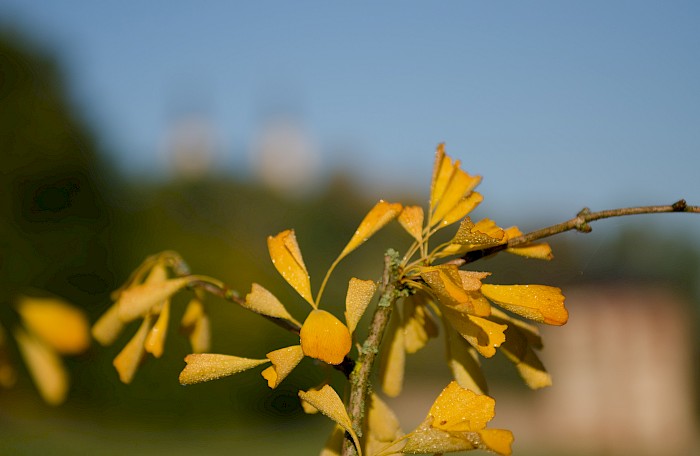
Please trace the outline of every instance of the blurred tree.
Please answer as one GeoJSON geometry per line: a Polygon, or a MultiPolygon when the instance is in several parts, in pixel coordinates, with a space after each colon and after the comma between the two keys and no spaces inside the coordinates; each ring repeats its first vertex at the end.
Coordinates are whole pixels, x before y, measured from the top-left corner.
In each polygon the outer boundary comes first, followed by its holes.
{"type": "Polygon", "coordinates": [[[110,216],[102,198],[96,176],[100,171],[93,140],[83,124],[77,119],[67,100],[65,88],[56,64],[52,59],[28,45],[18,35],[0,34],[0,210],[0,300],[5,303],[16,291],[30,287],[44,289],[79,303],[106,293],[112,286],[105,235],[110,216]]]}

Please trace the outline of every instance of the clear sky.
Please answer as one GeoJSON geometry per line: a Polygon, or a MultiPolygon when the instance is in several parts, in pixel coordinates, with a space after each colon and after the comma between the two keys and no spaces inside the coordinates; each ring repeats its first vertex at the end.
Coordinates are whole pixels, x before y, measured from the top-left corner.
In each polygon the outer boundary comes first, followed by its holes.
{"type": "Polygon", "coordinates": [[[268,116],[281,111],[295,117],[319,152],[323,170],[343,168],[369,182],[427,188],[435,144],[445,141],[448,153],[462,160],[467,171],[485,176],[481,189],[492,208],[517,215],[528,209],[560,219],[589,204],[594,210],[620,206],[670,203],[681,197],[700,205],[700,1],[442,1],[329,2],[325,1],[71,1],[1,0],[0,25],[15,27],[62,58],[75,103],[95,130],[103,149],[128,173],[149,173],[161,167],[159,152],[175,117],[192,110],[204,115],[213,127],[226,167],[245,170],[249,152],[268,116]]]}

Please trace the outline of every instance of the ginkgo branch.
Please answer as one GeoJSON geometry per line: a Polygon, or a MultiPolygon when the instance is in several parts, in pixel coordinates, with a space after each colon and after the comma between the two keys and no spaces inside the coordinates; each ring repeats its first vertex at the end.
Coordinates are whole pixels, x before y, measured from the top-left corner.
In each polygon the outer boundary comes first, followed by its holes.
{"type": "MultiPolygon", "coordinates": [[[[218,281],[212,282],[213,281],[195,280],[189,284],[210,294],[245,307],[245,299],[241,297],[240,293],[230,288],[223,283],[218,281]]],[[[281,318],[277,318],[262,314],[260,315],[284,329],[296,334],[299,334],[301,328],[292,322],[281,318]]]]}
{"type": "MultiPolygon", "coordinates": [[[[399,280],[400,273],[397,267],[399,260],[397,253],[391,250],[385,254],[385,263],[382,281],[380,299],[372,318],[368,336],[364,343],[354,370],[351,375],[351,389],[348,410],[354,430],[361,436],[362,424],[366,412],[365,407],[370,386],[370,374],[378,353],[382,338],[387,326],[396,300],[400,297],[399,280]]],[[[358,454],[350,438],[345,438],[342,456],[354,456],[358,454]]]]}
{"type": "Polygon", "coordinates": [[[585,233],[591,232],[590,223],[599,220],[609,218],[635,215],[661,213],[678,213],[682,212],[693,213],[700,213],[700,206],[693,206],[687,205],[686,200],[682,199],[670,205],[646,206],[614,209],[592,212],[587,207],[583,209],[573,218],[564,222],[553,225],[510,239],[507,243],[485,248],[467,253],[463,258],[468,263],[509,248],[525,245],[535,241],[568,231],[574,230],[585,233]]]}

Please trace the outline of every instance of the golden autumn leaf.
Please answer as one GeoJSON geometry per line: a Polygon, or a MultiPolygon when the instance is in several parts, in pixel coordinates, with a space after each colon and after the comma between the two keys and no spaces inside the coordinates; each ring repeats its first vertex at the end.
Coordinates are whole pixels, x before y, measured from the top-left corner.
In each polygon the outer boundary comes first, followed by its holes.
{"type": "Polygon", "coordinates": [[[68,374],[59,356],[41,340],[21,329],[17,328],[14,332],[14,336],[21,354],[27,366],[31,376],[38,390],[44,401],[51,405],[58,405],[64,402],[68,393],[69,385],[68,374]]]}
{"type": "Polygon", "coordinates": [[[315,308],[310,287],[310,279],[297,242],[294,230],[286,230],[274,236],[269,236],[267,240],[268,248],[272,261],[275,267],[282,276],[305,300],[315,308]]]}
{"type": "MultiPolygon", "coordinates": [[[[441,222],[444,227],[448,225],[444,219],[449,214],[457,208],[464,199],[479,183],[481,179],[479,176],[472,176],[459,169],[459,161],[456,161],[453,171],[444,193],[442,194],[432,215],[431,224],[434,225],[441,222]]],[[[454,213],[450,215],[450,220],[455,221],[459,220],[454,213]]],[[[473,199],[474,207],[478,204],[473,199]]],[[[461,207],[457,212],[463,210],[461,207]]]]}
{"type": "MultiPolygon", "coordinates": [[[[333,429],[322,450],[318,456],[341,456],[342,449],[344,438],[344,434],[345,432],[342,427],[336,424],[333,429]]],[[[315,407],[314,410],[319,411],[315,407]]]]}
{"type": "Polygon", "coordinates": [[[425,293],[417,293],[403,300],[402,316],[403,320],[402,324],[404,339],[404,346],[406,353],[415,353],[424,347],[430,338],[435,338],[438,334],[438,328],[427,308],[428,306],[428,299],[425,293]]]}
{"type": "Polygon", "coordinates": [[[463,219],[483,201],[483,197],[480,193],[473,191],[459,201],[443,218],[440,225],[447,226],[463,219]]]}
{"type": "Polygon", "coordinates": [[[211,338],[210,333],[210,324],[208,316],[205,312],[201,297],[195,297],[189,301],[180,323],[181,329],[188,337],[194,353],[203,353],[209,351],[211,338]]]}
{"type": "Polygon", "coordinates": [[[402,209],[402,205],[398,203],[390,203],[380,200],[367,214],[360,224],[348,243],[343,250],[336,261],[339,261],[361,245],[366,241],[374,234],[400,213],[402,209]]]}
{"type": "Polygon", "coordinates": [[[453,309],[465,313],[481,316],[488,316],[490,313],[490,304],[480,298],[479,293],[475,294],[470,291],[473,287],[475,283],[470,279],[476,279],[480,273],[474,273],[477,275],[471,275],[463,271],[459,271],[456,265],[452,264],[443,264],[445,265],[431,266],[420,268],[420,274],[424,281],[428,284],[440,303],[453,309]],[[467,280],[467,285],[470,289],[466,290],[462,280],[463,275],[467,280]]]}
{"type": "Polygon", "coordinates": [[[270,362],[269,359],[252,359],[220,354],[203,354],[191,354],[185,357],[186,366],[179,375],[179,380],[182,385],[187,385],[209,381],[232,375],[258,366],[262,364],[270,362]]]}
{"type": "Polygon", "coordinates": [[[376,282],[369,280],[362,280],[355,278],[351,278],[349,282],[346,298],[346,307],[345,316],[347,325],[350,333],[353,333],[359,321],[363,315],[377,288],[376,282]]]}
{"type": "Polygon", "coordinates": [[[151,353],[154,357],[159,358],[162,356],[169,323],[170,307],[170,301],[166,300],[162,307],[157,319],[150,331],[144,345],[146,352],[151,353]]]}
{"type": "Polygon", "coordinates": [[[440,394],[430,409],[429,413],[433,418],[432,427],[446,431],[477,431],[485,428],[487,423],[494,417],[495,400],[487,396],[477,394],[470,390],[460,387],[456,381],[452,381],[440,394]]]}
{"type": "Polygon", "coordinates": [[[138,367],[146,352],[144,348],[144,344],[152,325],[152,315],[146,315],[137,331],[130,341],[127,343],[113,361],[113,364],[117,371],[122,382],[128,384],[132,381],[138,367]]]}
{"type": "Polygon", "coordinates": [[[502,455],[511,455],[511,447],[514,440],[512,432],[507,430],[497,429],[484,429],[477,432],[481,438],[479,440],[481,444],[479,447],[496,453],[502,455]]]}
{"type": "MultiPolygon", "coordinates": [[[[548,260],[552,260],[554,257],[552,250],[548,243],[530,243],[519,246],[506,248],[506,252],[530,258],[548,260]]],[[[520,236],[524,234],[516,227],[514,226],[505,230],[507,239],[509,240],[520,236]]]]}
{"type": "Polygon", "coordinates": [[[353,431],[352,423],[341,399],[332,387],[328,385],[325,385],[319,390],[299,391],[298,395],[303,400],[307,402],[344,429],[351,436],[360,456],[362,452],[357,434],[353,431]]]}
{"type": "Polygon", "coordinates": [[[365,421],[364,438],[364,449],[365,453],[370,455],[377,454],[386,449],[387,445],[399,439],[402,435],[399,421],[394,413],[385,402],[381,400],[377,394],[371,393],[369,396],[369,407],[365,421]]]}
{"type": "Polygon", "coordinates": [[[419,206],[405,206],[399,215],[398,220],[401,226],[418,242],[422,242],[423,236],[423,230],[424,214],[423,209],[419,206]]]}
{"type": "Polygon", "coordinates": [[[82,311],[68,303],[58,298],[44,298],[23,296],[18,299],[17,309],[26,328],[60,354],[77,354],[86,350],[90,344],[90,336],[88,320],[82,311]]]}
{"type": "MultiPolygon", "coordinates": [[[[465,210],[464,206],[472,203],[479,204],[474,201],[465,204],[463,200],[468,197],[473,189],[477,186],[481,179],[479,176],[471,176],[459,168],[459,161],[452,162],[451,158],[444,154],[444,144],[440,144],[437,148],[431,185],[430,209],[431,213],[430,222],[431,227],[443,221],[442,226],[449,225],[444,219],[449,213],[449,220],[456,221],[460,219],[457,214],[465,210]]],[[[471,210],[467,208],[466,213],[471,210]]]]}
{"type": "Polygon", "coordinates": [[[266,356],[273,364],[264,370],[261,375],[266,379],[270,388],[276,388],[300,362],[305,355],[300,345],[295,345],[270,352],[266,356]]]}
{"type": "Polygon", "coordinates": [[[379,377],[382,390],[388,397],[397,397],[402,392],[405,368],[405,350],[404,333],[400,321],[399,309],[397,307],[391,314],[382,345],[382,349],[379,368],[379,377]]]}
{"type": "Polygon", "coordinates": [[[352,341],[351,335],[349,329],[339,320],[327,311],[315,309],[311,311],[301,328],[300,333],[301,346],[305,355],[325,362],[334,365],[340,364],[351,349],[352,341]]]}
{"type": "Polygon", "coordinates": [[[447,358],[448,365],[452,373],[455,380],[462,388],[466,388],[481,394],[488,394],[488,389],[487,384],[481,367],[479,358],[476,349],[472,346],[458,333],[448,325],[446,328],[447,358]]]}
{"type": "Polygon", "coordinates": [[[534,390],[552,385],[552,379],[534,350],[542,348],[542,342],[536,326],[511,317],[503,312],[494,309],[492,320],[509,325],[505,332],[506,340],[499,348],[504,355],[514,364],[518,372],[528,387],[534,390]]]}
{"type": "Polygon", "coordinates": [[[245,300],[242,306],[256,313],[276,318],[284,319],[297,325],[302,326],[288,312],[282,303],[269,291],[257,283],[253,282],[251,292],[246,295],[245,300]]]}
{"type": "Polygon", "coordinates": [[[117,303],[115,303],[103,314],[93,326],[91,330],[92,336],[103,346],[111,345],[119,335],[123,329],[125,325],[119,317],[119,307],[117,303]]]}
{"type": "Polygon", "coordinates": [[[169,279],[162,281],[153,282],[149,281],[130,287],[122,291],[117,302],[118,306],[119,318],[125,323],[146,315],[153,308],[159,309],[163,302],[189,284],[190,278],[186,277],[179,278],[169,279]]]}
{"type": "Polygon", "coordinates": [[[535,321],[552,325],[564,325],[568,319],[568,312],[564,306],[564,297],[560,288],[541,285],[499,285],[483,284],[480,292],[494,303],[516,314],[535,321]]]}
{"type": "Polygon", "coordinates": [[[511,431],[496,429],[485,429],[486,424],[493,418],[495,402],[490,397],[477,394],[472,391],[462,388],[453,380],[442,392],[436,400],[426,418],[416,429],[407,435],[406,443],[400,452],[405,454],[444,453],[469,450],[477,448],[492,451],[505,456],[510,455],[513,438],[511,431]]]}
{"type": "Polygon", "coordinates": [[[504,330],[508,327],[505,325],[499,324],[487,319],[467,314],[455,310],[443,305],[442,310],[445,317],[455,330],[485,357],[491,357],[495,354],[496,350],[505,340],[504,330]]]}

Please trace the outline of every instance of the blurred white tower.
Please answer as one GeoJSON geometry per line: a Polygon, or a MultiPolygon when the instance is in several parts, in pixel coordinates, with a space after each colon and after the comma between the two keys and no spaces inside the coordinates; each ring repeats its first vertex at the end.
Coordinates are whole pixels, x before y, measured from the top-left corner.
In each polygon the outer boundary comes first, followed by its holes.
{"type": "Polygon", "coordinates": [[[300,127],[298,122],[288,117],[276,117],[264,125],[262,132],[253,148],[251,160],[254,174],[266,186],[284,194],[296,196],[309,190],[318,178],[319,158],[317,151],[308,137],[300,127]]]}

